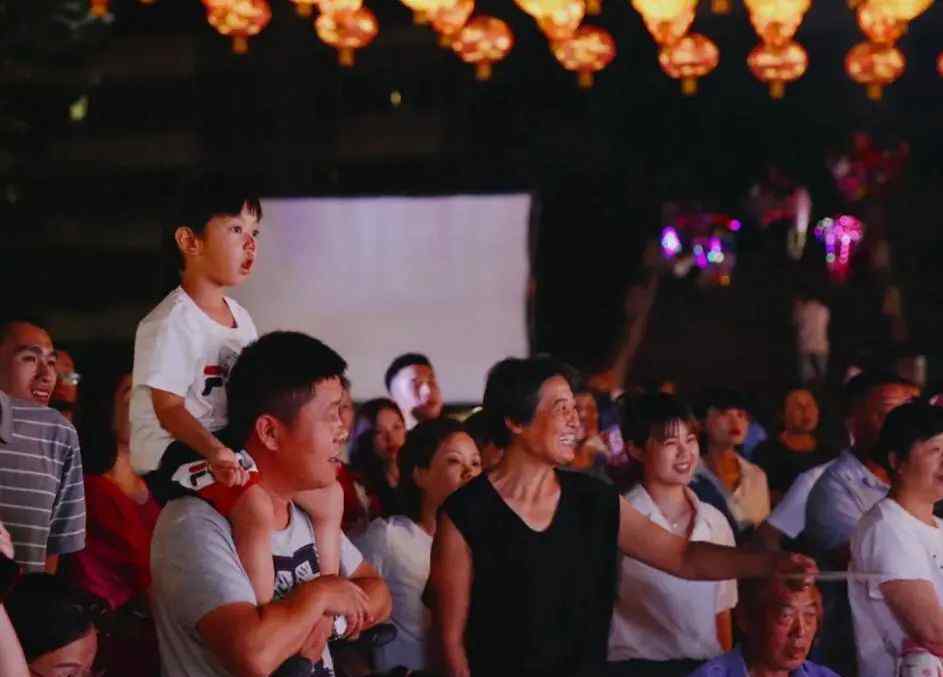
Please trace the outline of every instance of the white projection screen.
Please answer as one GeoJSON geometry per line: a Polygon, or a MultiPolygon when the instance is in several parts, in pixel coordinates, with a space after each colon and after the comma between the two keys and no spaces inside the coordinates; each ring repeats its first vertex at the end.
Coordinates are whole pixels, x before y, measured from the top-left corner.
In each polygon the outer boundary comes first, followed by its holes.
{"type": "Polygon", "coordinates": [[[527,194],[430,197],[299,198],[263,200],[262,234],[252,277],[231,293],[251,314],[261,334],[276,329],[301,330],[326,342],[348,361],[354,399],[362,400],[386,394],[382,376],[394,356],[411,351],[426,353],[435,367],[446,403],[480,402],[487,369],[501,357],[526,355],[525,298],[528,273],[527,238],[530,198],[527,194]]]}

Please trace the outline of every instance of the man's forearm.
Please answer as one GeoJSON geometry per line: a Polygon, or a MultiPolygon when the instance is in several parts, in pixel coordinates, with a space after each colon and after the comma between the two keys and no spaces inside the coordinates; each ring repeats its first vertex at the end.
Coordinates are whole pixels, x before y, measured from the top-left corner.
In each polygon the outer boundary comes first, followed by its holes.
{"type": "Polygon", "coordinates": [[[686,546],[679,577],[695,580],[725,580],[737,578],[756,578],[771,575],[774,570],[776,559],[775,554],[767,551],[754,551],[717,545],[709,542],[691,541],[686,546]]]}

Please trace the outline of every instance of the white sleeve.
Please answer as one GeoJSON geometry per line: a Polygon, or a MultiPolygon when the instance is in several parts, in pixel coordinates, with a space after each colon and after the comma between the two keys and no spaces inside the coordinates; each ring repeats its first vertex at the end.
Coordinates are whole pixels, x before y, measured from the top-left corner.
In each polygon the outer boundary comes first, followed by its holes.
{"type": "Polygon", "coordinates": [[[881,599],[880,584],[897,580],[924,580],[933,581],[933,576],[928,555],[917,539],[907,530],[893,520],[886,520],[870,521],[865,523],[852,540],[852,558],[855,571],[863,573],[878,574],[877,580],[868,581],[868,591],[871,599],[881,599]]]}
{"type": "Polygon", "coordinates": [[[797,477],[767,520],[769,524],[790,538],[795,539],[806,528],[806,507],[809,495],[821,472],[816,475],[814,468],[797,477]]]}
{"type": "MultiPolygon", "coordinates": [[[[716,614],[732,609],[737,605],[738,597],[737,581],[734,579],[717,582],[716,614]]],[[[736,547],[735,537],[728,521],[719,512],[711,522],[712,542],[719,545],[736,547]]]]}
{"type": "Polygon", "coordinates": [[[347,537],[346,535],[342,533],[341,544],[340,571],[343,576],[348,577],[352,575],[360,566],[364,560],[363,556],[360,552],[347,537]]]}
{"type": "Polygon", "coordinates": [[[145,386],[167,391],[184,398],[196,377],[195,371],[199,362],[199,353],[196,332],[189,331],[180,313],[172,310],[167,316],[158,320],[143,322],[138,326],[135,339],[133,373],[134,386],[145,386]]]}

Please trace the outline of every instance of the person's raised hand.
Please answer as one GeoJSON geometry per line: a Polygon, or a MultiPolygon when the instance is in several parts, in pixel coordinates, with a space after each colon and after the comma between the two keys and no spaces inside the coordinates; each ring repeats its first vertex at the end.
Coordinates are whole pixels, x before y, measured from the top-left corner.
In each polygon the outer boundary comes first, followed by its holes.
{"type": "Polygon", "coordinates": [[[315,663],[321,660],[324,650],[333,631],[333,619],[328,616],[323,616],[315,625],[299,651],[301,656],[315,663]]]}
{"type": "Polygon", "coordinates": [[[244,485],[248,480],[248,472],[240,464],[238,455],[231,449],[220,445],[207,457],[210,467],[210,471],[217,482],[229,487],[244,485]]]}
{"type": "Polygon", "coordinates": [[[357,635],[367,625],[373,621],[369,614],[368,604],[369,600],[365,592],[359,587],[345,578],[333,575],[319,577],[312,582],[320,589],[325,605],[325,613],[331,616],[344,616],[347,622],[346,636],[357,635]]]}
{"type": "Polygon", "coordinates": [[[815,576],[819,573],[819,569],[815,561],[811,558],[797,553],[779,552],[774,555],[775,559],[773,575],[785,578],[787,585],[794,589],[802,589],[813,584],[815,576]]]}

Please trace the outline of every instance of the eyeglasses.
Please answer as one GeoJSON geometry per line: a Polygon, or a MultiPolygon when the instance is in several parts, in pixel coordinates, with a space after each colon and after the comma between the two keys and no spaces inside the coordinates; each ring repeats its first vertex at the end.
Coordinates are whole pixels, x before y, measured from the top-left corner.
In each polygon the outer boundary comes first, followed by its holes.
{"type": "Polygon", "coordinates": [[[82,378],[82,374],[72,371],[74,372],[70,372],[59,374],[58,378],[63,384],[71,386],[78,386],[82,378]]]}

